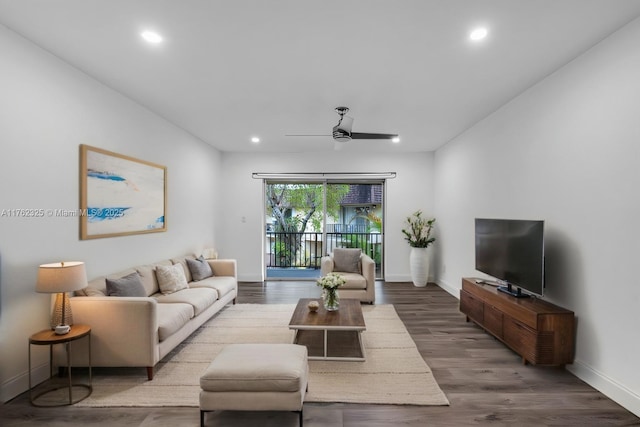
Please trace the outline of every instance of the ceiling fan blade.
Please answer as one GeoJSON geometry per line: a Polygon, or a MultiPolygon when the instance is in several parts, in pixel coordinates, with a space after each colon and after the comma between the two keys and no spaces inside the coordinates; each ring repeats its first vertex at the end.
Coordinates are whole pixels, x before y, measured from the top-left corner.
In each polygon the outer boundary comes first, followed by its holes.
{"type": "Polygon", "coordinates": [[[284,136],[289,137],[329,137],[333,135],[325,134],[287,134],[284,136]]]}
{"type": "Polygon", "coordinates": [[[351,139],[377,140],[389,139],[390,140],[399,136],[396,134],[371,133],[362,133],[352,132],[351,135],[351,139]]]}

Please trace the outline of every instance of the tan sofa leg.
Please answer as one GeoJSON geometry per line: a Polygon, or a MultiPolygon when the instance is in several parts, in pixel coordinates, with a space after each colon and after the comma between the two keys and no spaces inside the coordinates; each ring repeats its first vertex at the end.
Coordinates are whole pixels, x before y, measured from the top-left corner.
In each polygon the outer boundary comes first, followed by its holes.
{"type": "Polygon", "coordinates": [[[152,366],[145,369],[147,369],[147,373],[148,379],[149,381],[153,380],[154,373],[153,370],[154,368],[152,366]]]}

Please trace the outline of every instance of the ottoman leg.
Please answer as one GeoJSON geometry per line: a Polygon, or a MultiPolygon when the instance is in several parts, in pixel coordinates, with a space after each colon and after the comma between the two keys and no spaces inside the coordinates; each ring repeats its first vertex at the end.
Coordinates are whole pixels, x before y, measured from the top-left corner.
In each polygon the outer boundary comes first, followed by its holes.
{"type": "Polygon", "coordinates": [[[204,421],[205,415],[204,415],[205,413],[202,409],[200,412],[200,426],[203,427],[204,427],[204,421]]]}

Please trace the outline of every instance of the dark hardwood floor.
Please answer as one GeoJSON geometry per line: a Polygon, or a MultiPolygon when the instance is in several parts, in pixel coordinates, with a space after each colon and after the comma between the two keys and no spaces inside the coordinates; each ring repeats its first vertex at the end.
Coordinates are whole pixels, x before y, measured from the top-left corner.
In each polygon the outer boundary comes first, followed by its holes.
{"type": "MultiPolygon", "coordinates": [[[[377,304],[393,304],[451,404],[446,407],[340,404],[304,404],[305,427],[322,426],[456,426],[479,425],[506,426],[622,426],[640,425],[640,419],[563,369],[522,365],[521,358],[472,323],[468,323],[458,309],[458,300],[433,284],[418,289],[408,283],[379,284],[377,288],[377,304]]],[[[0,426],[46,425],[50,427],[95,425],[116,426],[199,426],[199,411],[195,408],[36,408],[31,406],[26,393],[0,407],[0,426]]],[[[263,283],[240,283],[238,303],[294,303],[300,298],[317,296],[320,292],[313,282],[268,282],[263,283]]],[[[208,415],[205,422],[209,426],[297,426],[297,415],[293,413],[220,412],[208,415]]],[[[94,375],[109,375],[109,369],[96,369],[94,375]]],[[[142,368],[139,375],[147,375],[142,368]]]]}

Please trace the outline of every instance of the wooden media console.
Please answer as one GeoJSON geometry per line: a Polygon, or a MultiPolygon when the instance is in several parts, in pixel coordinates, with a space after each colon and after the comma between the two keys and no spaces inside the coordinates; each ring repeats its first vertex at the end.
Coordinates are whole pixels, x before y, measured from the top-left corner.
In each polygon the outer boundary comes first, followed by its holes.
{"type": "Polygon", "coordinates": [[[471,320],[523,357],[523,362],[538,365],[564,365],[573,363],[575,335],[575,320],[573,312],[537,298],[519,298],[497,291],[497,288],[488,284],[478,284],[474,278],[463,278],[460,294],[460,311],[467,316],[467,321],[471,320]]]}

